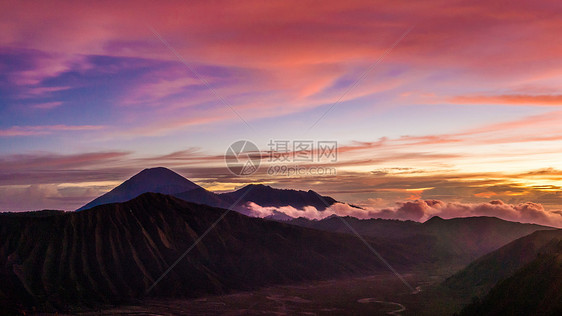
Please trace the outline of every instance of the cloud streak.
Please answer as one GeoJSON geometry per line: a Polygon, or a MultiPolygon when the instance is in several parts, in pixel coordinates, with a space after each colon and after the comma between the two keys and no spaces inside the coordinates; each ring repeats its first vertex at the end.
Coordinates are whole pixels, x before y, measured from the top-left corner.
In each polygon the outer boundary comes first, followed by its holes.
{"type": "Polygon", "coordinates": [[[488,96],[476,95],[474,96],[461,96],[455,97],[450,100],[452,103],[469,104],[494,104],[517,105],[527,105],[550,106],[562,106],[562,95],[492,95],[488,96]]]}
{"type": "Polygon", "coordinates": [[[105,126],[89,125],[80,125],[76,126],[68,125],[42,125],[40,126],[14,126],[7,129],[0,130],[0,137],[26,136],[30,136],[45,135],[52,134],[58,132],[65,132],[88,131],[102,130],[105,126]]]}

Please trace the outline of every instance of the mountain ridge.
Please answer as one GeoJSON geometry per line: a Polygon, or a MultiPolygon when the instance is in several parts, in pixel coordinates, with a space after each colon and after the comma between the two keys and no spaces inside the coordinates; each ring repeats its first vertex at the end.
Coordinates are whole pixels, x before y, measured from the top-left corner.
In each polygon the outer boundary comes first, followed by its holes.
{"type": "Polygon", "coordinates": [[[550,242],[554,240],[562,240],[562,229],[553,229],[549,230],[539,230],[515,240],[492,252],[488,253],[472,262],[465,268],[448,278],[444,283],[446,287],[457,290],[462,290],[471,289],[472,295],[479,296],[485,293],[495,285],[500,280],[507,277],[533,260],[543,250],[547,250],[550,242]]]}
{"type": "Polygon", "coordinates": [[[226,197],[230,200],[236,201],[240,196],[244,196],[245,200],[253,202],[263,207],[276,207],[291,206],[298,209],[301,209],[306,206],[314,206],[317,210],[322,211],[338,201],[328,196],[323,196],[312,190],[307,191],[290,189],[277,189],[267,185],[261,184],[250,184],[232,192],[224,193],[220,194],[221,197],[226,197]]]}

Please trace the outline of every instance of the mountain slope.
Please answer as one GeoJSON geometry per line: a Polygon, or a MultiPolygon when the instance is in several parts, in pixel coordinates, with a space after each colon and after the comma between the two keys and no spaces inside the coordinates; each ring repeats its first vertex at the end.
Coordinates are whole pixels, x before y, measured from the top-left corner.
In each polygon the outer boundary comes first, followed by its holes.
{"type": "Polygon", "coordinates": [[[554,230],[538,231],[518,239],[493,252],[486,255],[473,262],[464,269],[447,279],[443,284],[451,289],[470,292],[471,296],[476,296],[484,294],[499,281],[509,276],[519,269],[528,264],[536,258],[538,254],[547,252],[562,239],[562,230],[558,229],[554,230]]]}
{"type": "Polygon", "coordinates": [[[237,206],[239,206],[245,202],[243,200],[235,205],[232,204],[237,201],[232,201],[224,198],[216,194],[201,187],[194,189],[183,192],[171,194],[175,197],[183,200],[189,202],[206,205],[214,207],[226,208],[226,209],[230,208],[237,211],[237,206]]]}
{"type": "MultiPolygon", "coordinates": [[[[421,223],[412,221],[407,221],[383,219],[360,219],[353,217],[347,216],[342,218],[359,233],[365,236],[391,238],[402,238],[421,233],[421,223]]],[[[320,220],[311,220],[301,217],[286,222],[289,224],[333,232],[352,233],[339,216],[334,215],[320,220]]]]}
{"type": "Polygon", "coordinates": [[[461,315],[562,315],[562,240],[548,246],[534,259],[505,280],[501,281],[481,300],[476,300],[462,310],[461,315]]]}
{"type": "Polygon", "coordinates": [[[154,193],[171,194],[175,194],[202,188],[178,174],[166,168],[158,167],[143,170],[107,193],[97,198],[78,209],[77,211],[88,209],[103,204],[124,202],[134,198],[141,194],[150,192],[154,193]]]}
{"type": "Polygon", "coordinates": [[[539,230],[552,229],[551,227],[533,224],[506,221],[495,217],[479,216],[481,217],[475,217],[444,219],[438,217],[434,217],[422,224],[422,229],[425,233],[436,237],[438,242],[435,249],[442,251],[444,256],[453,256],[458,258],[462,258],[465,262],[470,262],[515,240],[539,230]]]}
{"type": "MultiPolygon", "coordinates": [[[[141,297],[154,281],[222,215],[225,210],[189,203],[173,197],[159,194],[144,194],[128,202],[102,205],[80,212],[54,213],[37,216],[26,214],[0,214],[0,274],[4,283],[0,292],[0,303],[15,306],[35,306],[40,308],[65,309],[72,305],[95,304],[102,302],[119,302],[141,297]]],[[[205,237],[154,289],[149,295],[172,297],[197,296],[206,294],[248,289],[266,285],[387,271],[385,266],[355,236],[318,231],[245,216],[231,211],[205,237]]],[[[372,239],[368,240],[397,270],[405,270],[424,259],[423,249],[372,239]]]]}

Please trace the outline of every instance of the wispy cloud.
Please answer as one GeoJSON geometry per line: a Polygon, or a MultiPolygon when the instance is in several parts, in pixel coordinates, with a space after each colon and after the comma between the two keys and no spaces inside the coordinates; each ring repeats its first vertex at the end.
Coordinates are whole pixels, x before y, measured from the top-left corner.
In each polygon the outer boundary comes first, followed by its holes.
{"type": "MultiPolygon", "coordinates": [[[[474,83],[483,77],[496,81],[499,89],[509,87],[512,81],[525,82],[549,74],[556,77],[557,50],[562,44],[553,40],[551,35],[558,22],[550,13],[553,8],[549,3],[539,6],[521,3],[500,10],[485,3],[468,5],[461,3],[444,7],[436,0],[403,7],[389,2],[374,7],[368,0],[342,4],[335,2],[313,11],[299,2],[235,6],[220,4],[225,18],[215,19],[218,4],[211,3],[147,5],[131,9],[129,4],[102,4],[83,10],[83,4],[59,2],[55,13],[44,5],[30,5],[23,3],[2,6],[6,17],[1,23],[4,33],[0,40],[0,46],[28,52],[30,62],[10,70],[11,83],[25,87],[30,95],[48,91],[62,91],[45,85],[45,80],[59,77],[66,73],[83,74],[88,70],[103,71],[101,66],[93,67],[89,58],[95,56],[153,61],[153,66],[140,66],[134,78],[126,78],[129,85],[117,99],[126,104],[152,104],[154,108],[138,119],[137,127],[153,118],[159,119],[162,134],[167,119],[180,119],[169,132],[195,124],[210,124],[236,118],[228,117],[202,117],[205,113],[174,113],[173,108],[208,102],[212,97],[192,90],[196,85],[185,72],[167,67],[164,73],[154,65],[178,62],[148,30],[137,28],[148,23],[157,27],[159,31],[182,56],[197,68],[219,93],[229,100],[242,116],[256,119],[279,116],[305,111],[333,103],[354,80],[386,50],[398,36],[414,22],[418,25],[414,34],[406,38],[385,60],[385,64],[342,101],[356,100],[367,95],[387,90],[398,89],[396,96],[410,90],[409,85],[423,85],[420,81],[429,81],[428,87],[434,87],[438,84],[459,86],[471,82],[471,90],[488,86],[486,82],[476,87],[474,83]],[[171,12],[182,17],[172,22],[153,12],[171,12]],[[464,23],[469,15],[474,21],[464,23]],[[519,64],[533,65],[524,69],[519,64]],[[428,80],[427,69],[432,69],[428,80]],[[100,17],[105,23],[96,23],[100,17]]],[[[559,95],[545,96],[521,94],[496,96],[459,96],[452,102],[501,102],[509,104],[559,104],[559,95]]],[[[151,135],[153,129],[145,128],[144,134],[151,135]]]]}
{"type": "Polygon", "coordinates": [[[129,152],[93,152],[89,153],[85,153],[64,155],[51,153],[43,153],[25,154],[9,155],[0,157],[1,167],[0,172],[4,173],[25,171],[31,173],[39,170],[63,170],[90,169],[95,167],[93,166],[107,165],[112,162],[121,162],[123,158],[129,155],[129,152]]]}
{"type": "Polygon", "coordinates": [[[33,104],[31,107],[36,109],[47,110],[53,109],[58,107],[62,105],[64,103],[60,101],[55,101],[53,102],[48,102],[33,104]]]}
{"type": "Polygon", "coordinates": [[[526,105],[549,106],[562,106],[562,95],[486,95],[475,95],[471,96],[458,96],[450,99],[450,102],[464,104],[493,104],[516,105],[526,105]]]}
{"type": "Polygon", "coordinates": [[[0,130],[0,137],[28,136],[45,135],[51,134],[57,132],[87,131],[100,130],[104,128],[104,126],[90,125],[42,125],[38,126],[14,126],[7,129],[0,130]]]}

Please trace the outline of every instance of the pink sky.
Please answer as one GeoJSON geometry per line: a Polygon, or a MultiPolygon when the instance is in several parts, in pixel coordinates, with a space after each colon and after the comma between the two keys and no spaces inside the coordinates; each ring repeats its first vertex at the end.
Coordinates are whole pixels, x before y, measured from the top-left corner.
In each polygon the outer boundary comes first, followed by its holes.
{"type": "Polygon", "coordinates": [[[485,203],[495,199],[514,205],[529,202],[540,203],[548,213],[562,209],[559,192],[562,185],[562,43],[562,8],[558,1],[266,1],[234,3],[215,1],[172,2],[106,1],[93,3],[60,1],[38,2],[2,1],[0,11],[0,211],[51,208],[73,210],[147,166],[168,166],[211,190],[229,190],[251,182],[265,182],[274,186],[316,190],[353,203],[377,200],[377,208],[394,207],[395,203],[419,199],[436,199],[451,203],[485,203]],[[221,158],[230,143],[247,138],[266,151],[269,140],[333,140],[338,142],[337,177],[270,177],[263,169],[249,178],[232,177],[221,158]]]}

